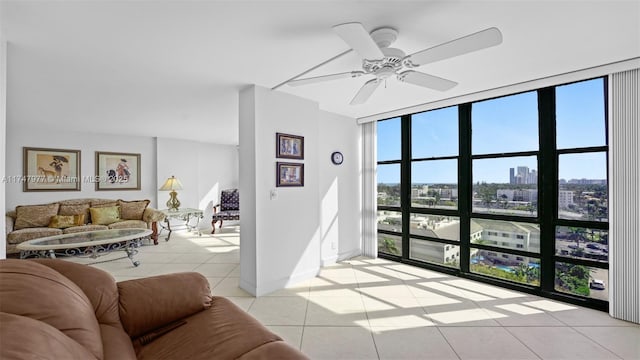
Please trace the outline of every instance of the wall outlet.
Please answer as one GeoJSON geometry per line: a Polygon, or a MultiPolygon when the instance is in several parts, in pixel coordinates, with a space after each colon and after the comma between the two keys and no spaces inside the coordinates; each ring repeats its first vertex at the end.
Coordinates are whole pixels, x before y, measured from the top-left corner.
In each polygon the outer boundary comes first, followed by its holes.
{"type": "Polygon", "coordinates": [[[270,199],[273,200],[277,199],[278,193],[277,195],[277,190],[274,189],[270,191],[270,199]]]}
{"type": "Polygon", "coordinates": [[[336,249],[336,244],[337,243],[333,242],[331,244],[331,249],[334,250],[336,249]]]}

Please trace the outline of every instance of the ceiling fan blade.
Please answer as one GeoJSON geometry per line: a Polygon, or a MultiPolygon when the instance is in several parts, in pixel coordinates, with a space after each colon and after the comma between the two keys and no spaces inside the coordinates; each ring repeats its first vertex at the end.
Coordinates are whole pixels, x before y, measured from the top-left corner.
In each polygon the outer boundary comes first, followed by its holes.
{"type": "Polygon", "coordinates": [[[298,86],[305,85],[327,81],[346,78],[352,77],[356,77],[360,76],[365,73],[361,71],[353,71],[349,72],[346,72],[327,75],[313,77],[293,80],[286,83],[290,86],[298,86]]]}
{"type": "Polygon", "coordinates": [[[381,81],[376,78],[368,81],[363,85],[355,96],[350,103],[352,105],[357,105],[365,103],[377,88],[381,82],[381,81]]]}
{"type": "Polygon", "coordinates": [[[446,79],[416,71],[410,70],[398,74],[398,80],[412,84],[432,89],[441,91],[445,91],[455,87],[458,83],[446,79]]]}
{"type": "Polygon", "coordinates": [[[413,65],[418,66],[461,55],[486,48],[498,45],[502,42],[502,34],[497,28],[493,27],[438,45],[431,48],[420,51],[409,56],[408,61],[413,65]]]}
{"type": "Polygon", "coordinates": [[[333,27],[334,31],[354,50],[364,59],[370,60],[379,59],[383,59],[384,55],[378,46],[361,24],[362,23],[349,23],[337,25],[333,27]]]}

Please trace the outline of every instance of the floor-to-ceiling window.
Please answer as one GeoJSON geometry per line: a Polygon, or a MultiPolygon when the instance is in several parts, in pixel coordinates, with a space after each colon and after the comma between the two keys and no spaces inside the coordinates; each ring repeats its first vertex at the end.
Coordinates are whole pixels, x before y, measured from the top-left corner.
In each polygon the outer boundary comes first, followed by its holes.
{"type": "Polygon", "coordinates": [[[378,155],[378,246],[381,256],[510,287],[603,309],[608,305],[608,221],[606,117],[605,78],[590,80],[418,113],[377,122],[378,155]]]}

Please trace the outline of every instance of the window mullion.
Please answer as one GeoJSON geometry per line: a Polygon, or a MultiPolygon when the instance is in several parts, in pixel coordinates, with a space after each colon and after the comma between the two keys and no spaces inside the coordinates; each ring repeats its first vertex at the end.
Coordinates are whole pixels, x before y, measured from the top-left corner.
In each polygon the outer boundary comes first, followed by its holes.
{"type": "Polygon", "coordinates": [[[471,147],[471,109],[472,105],[468,103],[459,106],[459,127],[459,148],[458,171],[458,187],[459,197],[458,208],[460,216],[460,270],[464,273],[468,273],[470,264],[470,218],[472,210],[472,170],[471,147]]]}
{"type": "Polygon", "coordinates": [[[409,258],[409,246],[411,200],[411,115],[405,115],[401,117],[401,191],[402,232],[402,258],[406,260],[409,258]]]}
{"type": "Polygon", "coordinates": [[[553,220],[557,218],[558,170],[556,151],[555,89],[553,87],[538,90],[539,131],[539,151],[538,162],[539,202],[541,269],[541,287],[544,292],[554,292],[555,270],[554,256],[555,252],[555,225],[553,220]]]}

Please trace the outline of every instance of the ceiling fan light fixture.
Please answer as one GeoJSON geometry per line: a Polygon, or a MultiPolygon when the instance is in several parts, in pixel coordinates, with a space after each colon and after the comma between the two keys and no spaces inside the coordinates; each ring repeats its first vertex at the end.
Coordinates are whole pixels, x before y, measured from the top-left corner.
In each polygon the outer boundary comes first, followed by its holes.
{"type": "Polygon", "coordinates": [[[375,76],[379,79],[386,79],[390,77],[391,76],[396,74],[396,69],[392,67],[388,66],[384,66],[375,72],[375,76]]]}

